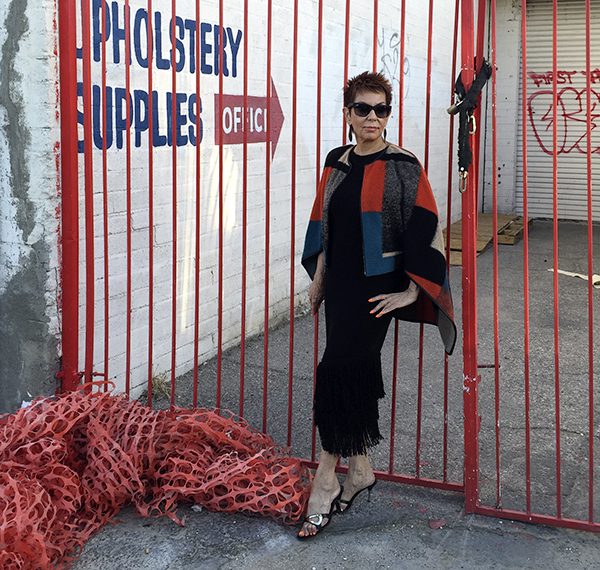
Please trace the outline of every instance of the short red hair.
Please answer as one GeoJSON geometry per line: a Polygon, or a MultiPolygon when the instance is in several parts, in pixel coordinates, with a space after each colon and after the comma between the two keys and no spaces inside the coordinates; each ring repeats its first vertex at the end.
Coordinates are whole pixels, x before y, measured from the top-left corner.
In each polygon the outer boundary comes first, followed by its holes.
{"type": "Polygon", "coordinates": [[[366,71],[348,80],[343,92],[344,100],[344,106],[346,107],[355,101],[357,94],[362,91],[370,91],[384,94],[386,99],[386,104],[390,106],[392,99],[392,85],[382,73],[376,72],[370,72],[366,71]]]}

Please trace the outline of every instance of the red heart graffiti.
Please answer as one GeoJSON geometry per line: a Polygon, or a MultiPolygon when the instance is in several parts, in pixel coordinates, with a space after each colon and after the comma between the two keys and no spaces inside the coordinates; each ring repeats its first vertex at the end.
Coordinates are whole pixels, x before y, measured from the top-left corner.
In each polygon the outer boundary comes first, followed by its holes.
{"type": "MultiPolygon", "coordinates": [[[[587,112],[586,89],[578,90],[572,87],[565,87],[557,92],[557,154],[567,154],[575,150],[583,154],[587,154],[587,112]]],[[[553,94],[551,89],[544,89],[532,93],[528,100],[528,116],[535,137],[542,150],[547,154],[553,155],[553,94]]],[[[591,89],[591,133],[598,127],[595,121],[600,117],[600,93],[591,89]]],[[[596,137],[592,135],[592,153],[600,152],[600,142],[593,141],[596,137]]]]}

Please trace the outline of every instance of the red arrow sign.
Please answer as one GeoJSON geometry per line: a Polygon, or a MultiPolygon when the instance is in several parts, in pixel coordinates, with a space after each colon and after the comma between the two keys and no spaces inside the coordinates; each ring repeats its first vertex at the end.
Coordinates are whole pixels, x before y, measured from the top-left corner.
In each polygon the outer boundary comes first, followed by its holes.
{"type": "MultiPolygon", "coordinates": [[[[266,142],[269,137],[269,131],[267,117],[267,97],[247,96],[247,113],[244,113],[244,96],[222,94],[223,110],[221,111],[219,100],[219,94],[215,93],[214,97],[215,103],[215,144],[243,144],[244,132],[244,125],[246,125],[248,143],[266,142]]],[[[275,152],[284,120],[284,117],[278,96],[272,78],[271,80],[271,101],[270,116],[271,120],[270,137],[272,144],[272,157],[275,152]]]]}

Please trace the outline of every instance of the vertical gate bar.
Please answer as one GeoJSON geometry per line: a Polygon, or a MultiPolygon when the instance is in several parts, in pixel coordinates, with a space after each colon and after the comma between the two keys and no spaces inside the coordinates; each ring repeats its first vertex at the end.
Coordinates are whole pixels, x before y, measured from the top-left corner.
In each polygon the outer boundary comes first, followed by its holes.
{"type": "MultiPolygon", "coordinates": [[[[394,348],[393,355],[392,378],[391,414],[390,431],[390,447],[388,473],[393,473],[394,469],[395,441],[396,410],[397,400],[397,390],[399,339],[399,329],[398,320],[394,318],[394,338],[393,342],[394,348]]],[[[400,40],[401,45],[400,50],[401,55],[399,64],[400,80],[398,99],[399,99],[398,107],[399,111],[398,118],[398,144],[402,147],[402,140],[403,132],[402,127],[403,119],[402,115],[403,109],[403,89],[404,85],[403,78],[404,30],[405,10],[405,0],[403,0],[401,5],[400,40]]]]}
{"type": "Polygon", "coordinates": [[[404,104],[403,100],[404,96],[404,72],[405,50],[405,34],[406,12],[406,0],[402,0],[401,7],[400,47],[399,74],[399,93],[398,112],[399,120],[398,135],[399,145],[402,146],[403,142],[403,116],[404,104]]]}
{"type": "Polygon", "coordinates": [[[271,52],[272,30],[272,0],[268,0],[267,29],[267,65],[266,90],[267,136],[265,148],[265,168],[266,172],[265,189],[265,265],[264,302],[264,342],[263,365],[263,421],[262,430],[266,433],[267,425],[268,383],[269,312],[269,296],[270,250],[270,185],[271,139],[271,90],[271,52]]]}
{"type": "MultiPolygon", "coordinates": [[[[475,73],[479,71],[483,62],[483,47],[485,32],[486,4],[488,0],[478,0],[477,17],[477,26],[475,46],[475,73]]],[[[477,129],[475,135],[472,140],[474,170],[473,171],[476,182],[475,187],[475,197],[476,211],[478,210],[479,198],[479,173],[480,139],[479,132],[477,129]]],[[[473,113],[476,125],[480,125],[481,113],[481,95],[478,96],[478,104],[473,113]]],[[[475,226],[477,229],[478,219],[475,216],[475,226]]]]}
{"type": "Polygon", "coordinates": [[[500,446],[500,389],[499,358],[499,261],[498,238],[498,223],[497,216],[498,212],[497,143],[497,116],[496,112],[497,100],[497,82],[496,63],[497,59],[496,42],[496,0],[491,0],[491,33],[492,55],[491,59],[492,73],[491,81],[492,93],[492,198],[493,236],[493,310],[494,346],[494,390],[495,412],[495,451],[496,473],[496,507],[500,509],[501,501],[500,446]]]}
{"type": "MultiPolygon", "coordinates": [[[[394,319],[394,341],[392,383],[391,412],[390,435],[390,443],[389,464],[388,469],[389,473],[393,473],[394,469],[395,443],[396,410],[397,402],[398,353],[399,349],[399,329],[398,320],[394,319]]],[[[402,0],[400,11],[400,51],[399,72],[400,76],[399,80],[398,107],[398,144],[402,147],[403,141],[403,101],[404,79],[404,52],[405,8],[405,0],[402,0]]]]}
{"type": "Polygon", "coordinates": [[[85,247],[86,303],[85,336],[85,355],[84,372],[85,382],[91,382],[94,364],[95,278],[94,215],[94,189],[93,166],[92,131],[92,106],[91,77],[90,42],[91,33],[90,26],[90,0],[81,0],[82,28],[83,108],[84,152],[85,231],[85,247]]]}
{"type": "Polygon", "coordinates": [[[291,226],[290,237],[290,305],[289,309],[290,315],[289,338],[288,381],[288,426],[287,445],[291,448],[292,422],[292,391],[294,360],[294,339],[295,279],[295,236],[296,214],[295,210],[296,194],[296,146],[297,124],[297,62],[298,40],[298,3],[294,1],[293,46],[293,67],[292,90],[292,121],[291,176],[291,205],[290,222],[291,226]]]}
{"type": "Polygon", "coordinates": [[[373,0],[373,52],[372,71],[375,72],[377,71],[377,62],[378,28],[378,0],[373,0]]]}
{"type": "Polygon", "coordinates": [[[77,98],[76,11],[75,0],[59,0],[59,48],[60,110],[61,190],[62,265],[61,270],[62,318],[62,371],[61,391],[75,390],[79,382],[78,363],[79,271],[78,160],[77,98]]]}
{"type": "Polygon", "coordinates": [[[396,409],[397,393],[397,380],[398,358],[399,349],[398,342],[399,328],[398,319],[394,319],[394,339],[392,385],[391,408],[390,439],[390,447],[388,472],[391,474],[394,470],[394,458],[395,436],[396,409]]]}
{"type": "MultiPolygon", "coordinates": [[[[345,87],[347,83],[348,79],[349,59],[349,41],[350,19],[350,9],[351,5],[350,0],[346,0],[345,14],[344,49],[344,73],[343,86],[345,87]]],[[[345,121],[342,117],[342,128],[343,132],[342,137],[342,144],[345,145],[347,141],[347,126],[345,121]]]]}
{"type": "Polygon", "coordinates": [[[153,132],[154,127],[153,114],[153,52],[154,48],[152,18],[153,13],[152,0],[147,0],[147,35],[148,57],[148,168],[148,206],[149,210],[148,247],[149,280],[148,311],[148,341],[147,404],[152,408],[153,386],[153,327],[154,269],[153,265],[154,219],[153,197],[154,187],[153,154],[154,139],[153,132]]]}
{"type": "Polygon", "coordinates": [[[591,0],[586,0],[586,121],[587,135],[586,140],[587,162],[587,226],[588,250],[587,254],[588,272],[588,335],[589,339],[588,346],[589,373],[588,390],[588,413],[589,417],[588,438],[589,443],[588,456],[589,497],[588,512],[588,519],[591,524],[594,519],[594,394],[594,337],[593,328],[594,314],[592,277],[593,273],[593,228],[592,205],[592,138],[591,107],[591,0]]]}
{"type": "Polygon", "coordinates": [[[424,344],[423,340],[424,328],[421,323],[419,331],[419,346],[418,369],[417,412],[416,435],[415,469],[415,475],[418,479],[420,476],[420,457],[421,443],[422,421],[422,403],[423,381],[423,348],[424,344]]]}
{"type": "MultiPolygon", "coordinates": [[[[318,0],[317,65],[316,122],[316,146],[315,175],[316,173],[315,188],[316,192],[318,192],[320,177],[321,163],[320,159],[321,147],[321,118],[322,72],[323,6],[323,0],[318,0]]],[[[313,398],[316,385],[316,374],[318,363],[318,341],[319,317],[318,313],[314,315],[313,324],[313,398]]],[[[311,439],[311,461],[315,461],[316,453],[316,430],[314,420],[314,409],[312,416],[311,439]]],[[[343,122],[344,142],[345,140],[345,122],[343,122]]]]}
{"type": "MultiPolygon", "coordinates": [[[[477,14],[477,33],[475,49],[476,72],[480,70],[483,63],[484,41],[487,6],[488,0],[479,0],[477,14]]],[[[479,199],[478,201],[479,191],[479,167],[480,145],[480,131],[478,128],[473,139],[473,151],[474,173],[476,182],[475,191],[475,199],[476,209],[478,209],[479,199]]],[[[474,112],[476,126],[481,124],[481,105],[478,104],[474,112]]],[[[478,98],[478,103],[481,102],[481,94],[478,98]]],[[[479,221],[475,218],[476,228],[479,221]]]]}
{"type": "Polygon", "coordinates": [[[529,247],[528,232],[527,153],[527,56],[527,37],[526,33],[527,23],[526,11],[527,7],[527,0],[522,0],[521,11],[522,75],[522,150],[523,172],[523,205],[524,231],[523,235],[524,275],[524,378],[525,400],[525,431],[526,473],[526,513],[531,514],[531,489],[530,438],[530,422],[529,377],[530,368],[529,355],[530,338],[529,321],[529,247]]]}
{"type": "MultiPolygon", "coordinates": [[[[424,163],[425,172],[428,172],[429,160],[430,124],[431,92],[432,47],[433,21],[433,0],[429,0],[428,29],[427,61],[426,74],[426,96],[425,119],[424,163]]],[[[420,478],[420,455],[422,428],[422,406],[424,343],[424,325],[420,322],[419,329],[419,353],[418,376],[418,403],[417,416],[416,439],[416,476],[420,478]]]]}
{"type": "Polygon", "coordinates": [[[240,394],[239,415],[243,418],[244,410],[245,359],[246,351],[246,316],[247,272],[247,193],[248,171],[248,62],[248,27],[249,13],[248,0],[244,0],[244,25],[243,56],[244,60],[243,69],[243,152],[242,179],[242,268],[241,285],[242,289],[241,296],[241,331],[240,354],[240,394]]]}
{"type": "Polygon", "coordinates": [[[560,462],[561,458],[560,449],[560,387],[559,364],[559,300],[558,277],[558,163],[557,132],[558,104],[557,81],[557,26],[557,0],[553,0],[552,66],[553,72],[552,88],[553,108],[553,126],[552,130],[553,146],[553,248],[553,290],[554,312],[553,316],[554,332],[554,358],[555,380],[555,429],[556,451],[556,490],[557,494],[556,501],[557,518],[561,518],[561,469],[560,462]]]}
{"type": "MultiPolygon", "coordinates": [[[[175,405],[175,380],[176,370],[177,308],[177,191],[177,145],[176,134],[177,118],[176,111],[177,107],[176,56],[176,49],[171,49],[171,89],[172,93],[171,104],[171,118],[172,192],[172,286],[171,295],[172,299],[171,320],[171,361],[170,384],[170,404],[172,410],[175,405]]],[[[175,25],[176,17],[176,0],[171,0],[171,36],[174,42],[177,34],[175,25]]]]}
{"type": "MultiPolygon", "coordinates": [[[[106,76],[107,72],[106,63],[106,11],[109,7],[103,3],[102,7],[101,24],[102,32],[101,55],[101,85],[102,93],[101,97],[102,125],[102,184],[103,206],[103,248],[104,294],[104,380],[109,381],[109,292],[109,255],[108,232],[108,187],[107,146],[106,142],[107,132],[107,93],[106,76]]],[[[108,391],[108,383],[104,383],[104,391],[108,391]]]]}
{"type": "Polygon", "coordinates": [[[218,60],[219,64],[218,77],[219,120],[217,136],[219,141],[218,160],[219,187],[218,190],[218,292],[217,341],[217,375],[216,398],[216,408],[220,410],[221,406],[222,360],[223,326],[223,229],[223,198],[224,186],[223,173],[224,169],[223,158],[224,147],[223,132],[223,63],[224,59],[223,30],[223,0],[219,0],[219,53],[218,60]]]}
{"type": "MultiPolygon", "coordinates": [[[[473,319],[477,322],[477,276],[476,253],[477,243],[478,221],[480,157],[480,140],[481,130],[476,127],[475,134],[472,138],[473,158],[473,169],[474,187],[472,208],[472,229],[469,236],[472,238],[473,254],[471,267],[474,286],[474,296],[472,300],[473,319]]],[[[482,67],[483,61],[485,30],[488,0],[479,0],[477,11],[477,32],[476,43],[474,47],[475,51],[475,75],[482,67]]],[[[478,104],[474,111],[475,123],[476,125],[481,123],[481,101],[482,97],[480,93],[478,97],[478,104]]],[[[478,411],[475,418],[477,433],[479,433],[481,424],[481,418],[478,411]]],[[[479,341],[478,330],[475,328],[473,338],[474,346],[477,347],[479,341]]],[[[475,360],[477,384],[480,380],[478,373],[478,356],[475,360]]]]}
{"type": "MultiPolygon", "coordinates": [[[[449,275],[450,269],[450,229],[452,221],[452,187],[453,171],[452,167],[454,157],[453,153],[454,143],[454,115],[450,115],[449,125],[448,158],[447,194],[446,215],[446,242],[445,246],[446,262],[446,269],[449,275]]],[[[449,420],[448,416],[449,398],[449,361],[448,356],[444,351],[444,382],[443,425],[443,481],[447,482],[448,444],[448,426],[449,420]]],[[[450,102],[452,105],[454,94],[454,83],[456,75],[458,35],[459,12],[460,0],[456,0],[455,3],[452,56],[452,66],[450,96],[450,102]]]]}
{"type": "MultiPolygon", "coordinates": [[[[201,156],[200,123],[200,44],[198,36],[196,36],[195,51],[196,66],[195,71],[195,109],[196,113],[195,122],[196,137],[195,160],[195,191],[196,195],[195,214],[195,260],[194,283],[195,290],[194,295],[194,319],[193,394],[193,408],[198,408],[199,360],[199,318],[200,296],[200,263],[201,207],[201,167],[200,160],[201,156]]],[[[195,0],[195,14],[196,30],[200,30],[200,0],[195,0]]]]}
{"type": "Polygon", "coordinates": [[[488,0],[479,0],[477,14],[477,36],[475,49],[476,53],[476,71],[479,70],[483,63],[483,58],[485,34],[485,29],[488,0]]]}
{"type": "Polygon", "coordinates": [[[426,96],[425,119],[424,164],[425,171],[428,172],[429,166],[429,153],[430,131],[431,89],[432,59],[432,46],[433,24],[433,0],[429,0],[428,29],[427,61],[426,68],[426,96]]]}
{"type": "MultiPolygon", "coordinates": [[[[467,189],[462,195],[462,214],[463,218],[462,229],[463,257],[462,290],[463,312],[463,356],[464,378],[463,390],[465,458],[464,463],[465,509],[467,513],[475,511],[478,501],[478,429],[477,388],[478,379],[477,370],[477,330],[476,297],[475,222],[476,210],[474,169],[472,164],[467,179],[467,189]]],[[[473,0],[463,0],[461,6],[461,70],[463,83],[467,91],[470,87],[474,77],[474,36],[473,0]]]]}
{"type": "Polygon", "coordinates": [[[126,343],[125,390],[128,397],[130,394],[131,384],[130,380],[131,368],[131,316],[132,294],[132,239],[131,235],[132,229],[131,219],[132,215],[131,194],[131,113],[130,105],[131,105],[130,59],[131,55],[130,36],[130,0],[125,0],[124,10],[125,9],[124,21],[125,29],[125,72],[126,118],[126,187],[127,235],[126,239],[127,257],[126,282],[126,343]]]}

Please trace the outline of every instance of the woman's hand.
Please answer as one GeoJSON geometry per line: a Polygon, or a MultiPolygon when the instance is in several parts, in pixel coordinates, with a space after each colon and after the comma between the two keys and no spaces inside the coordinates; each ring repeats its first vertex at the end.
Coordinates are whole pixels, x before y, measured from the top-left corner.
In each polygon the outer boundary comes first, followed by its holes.
{"type": "Polygon", "coordinates": [[[317,314],[320,306],[324,298],[325,290],[324,276],[319,274],[315,276],[315,278],[309,288],[308,294],[311,307],[311,311],[313,315],[317,314]]]}
{"type": "Polygon", "coordinates": [[[379,301],[375,307],[370,311],[370,315],[375,313],[376,319],[387,313],[396,309],[402,308],[411,304],[417,300],[419,290],[418,286],[411,281],[409,286],[405,291],[393,293],[377,295],[369,299],[369,302],[375,302],[379,301]]]}
{"type": "Polygon", "coordinates": [[[325,276],[326,272],[325,270],[324,255],[322,251],[317,258],[317,266],[313,280],[309,288],[308,294],[311,307],[311,311],[313,315],[317,314],[320,306],[323,301],[325,293],[325,276]]]}

